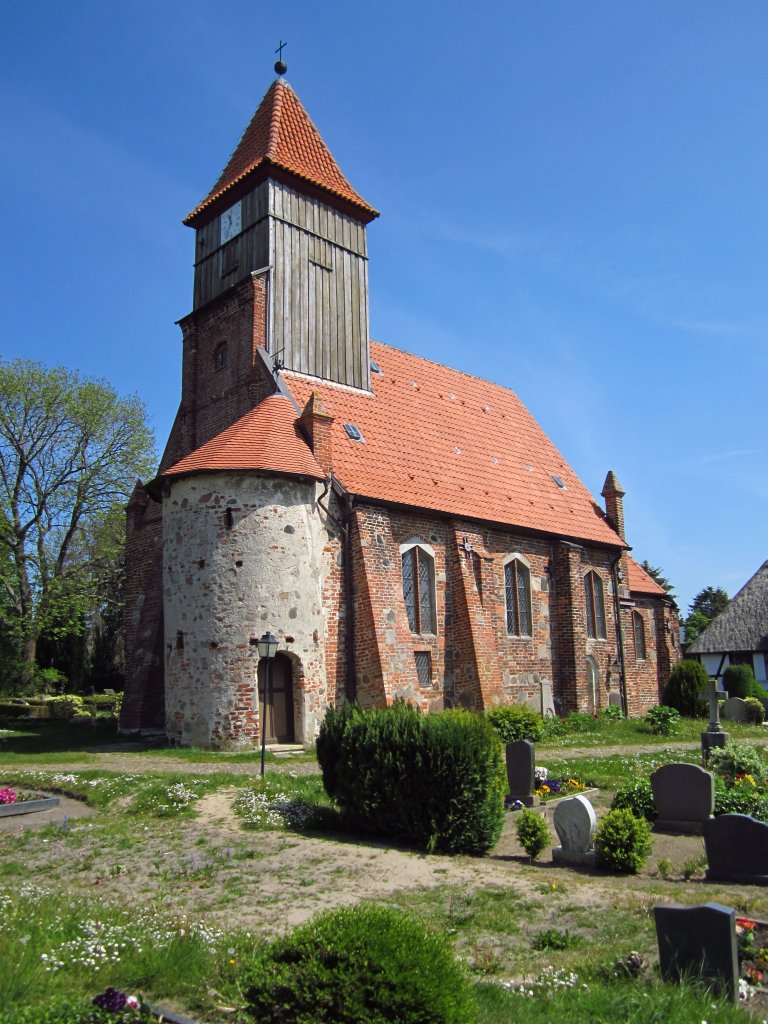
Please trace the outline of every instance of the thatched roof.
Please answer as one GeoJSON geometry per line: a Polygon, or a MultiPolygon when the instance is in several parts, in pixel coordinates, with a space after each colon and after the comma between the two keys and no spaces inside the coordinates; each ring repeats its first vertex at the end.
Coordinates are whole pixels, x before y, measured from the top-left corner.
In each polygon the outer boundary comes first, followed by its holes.
{"type": "Polygon", "coordinates": [[[697,638],[688,650],[688,654],[703,654],[729,652],[768,651],[768,561],[766,561],[723,610],[697,638]]]}

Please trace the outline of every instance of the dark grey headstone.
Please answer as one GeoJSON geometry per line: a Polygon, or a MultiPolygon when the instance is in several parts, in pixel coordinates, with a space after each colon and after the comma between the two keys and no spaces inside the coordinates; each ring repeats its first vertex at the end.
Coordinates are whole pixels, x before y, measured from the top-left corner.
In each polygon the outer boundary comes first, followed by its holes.
{"type": "Polygon", "coordinates": [[[654,908],[661,974],[665,981],[676,982],[686,977],[703,978],[734,1001],[738,1000],[739,982],[735,910],[713,902],[704,905],[685,907],[674,905],[659,905],[654,908]]]}
{"type": "Polygon", "coordinates": [[[706,822],[703,830],[708,866],[706,876],[708,880],[728,881],[746,884],[768,885],[768,824],[742,814],[725,814],[706,822]]]}
{"type": "Polygon", "coordinates": [[[657,816],[654,826],[656,831],[690,834],[701,834],[703,823],[713,816],[715,798],[714,775],[695,765],[686,763],[671,763],[661,767],[652,773],[650,780],[657,816]]]}
{"type": "Polygon", "coordinates": [[[509,793],[512,798],[530,806],[537,804],[540,799],[534,794],[535,786],[535,746],[532,742],[525,740],[519,740],[507,745],[506,750],[506,762],[509,793]]]}
{"type": "Polygon", "coordinates": [[[701,733],[701,738],[702,758],[705,764],[707,762],[710,750],[714,748],[721,748],[725,746],[731,735],[724,731],[717,731],[713,732],[708,730],[701,733]]]}

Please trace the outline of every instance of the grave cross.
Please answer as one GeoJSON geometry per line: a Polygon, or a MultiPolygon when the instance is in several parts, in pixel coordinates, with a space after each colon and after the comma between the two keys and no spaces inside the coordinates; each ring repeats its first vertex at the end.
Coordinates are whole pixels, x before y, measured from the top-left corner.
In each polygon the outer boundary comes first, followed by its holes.
{"type": "Polygon", "coordinates": [[[718,699],[728,699],[728,692],[717,688],[717,679],[710,679],[708,683],[706,692],[698,694],[700,698],[708,700],[709,706],[710,722],[708,728],[708,732],[721,732],[722,728],[720,723],[718,699]]]}

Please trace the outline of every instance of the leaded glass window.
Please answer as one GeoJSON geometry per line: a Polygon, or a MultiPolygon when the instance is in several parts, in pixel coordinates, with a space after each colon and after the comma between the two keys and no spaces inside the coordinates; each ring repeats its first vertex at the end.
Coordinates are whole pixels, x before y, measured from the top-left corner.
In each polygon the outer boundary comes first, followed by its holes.
{"type": "Polygon", "coordinates": [[[436,633],[436,623],[434,593],[434,560],[428,552],[418,545],[414,545],[402,553],[403,596],[410,628],[413,633],[436,633]]]}
{"type": "Polygon", "coordinates": [[[599,639],[605,639],[607,635],[603,589],[603,581],[595,571],[591,571],[584,577],[587,635],[592,638],[599,639]]]}
{"type": "Polygon", "coordinates": [[[513,559],[505,564],[505,584],[507,632],[513,635],[528,636],[532,635],[531,595],[530,571],[526,565],[518,559],[513,559]]]}
{"type": "Polygon", "coordinates": [[[645,660],[646,656],[645,631],[644,621],[642,615],[637,612],[633,612],[633,621],[635,644],[635,652],[637,660],[645,660]]]}

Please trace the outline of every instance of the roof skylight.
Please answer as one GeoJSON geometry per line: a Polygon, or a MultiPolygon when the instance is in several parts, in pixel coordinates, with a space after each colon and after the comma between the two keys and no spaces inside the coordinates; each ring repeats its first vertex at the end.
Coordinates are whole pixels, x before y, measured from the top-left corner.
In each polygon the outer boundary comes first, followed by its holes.
{"type": "Polygon", "coordinates": [[[565,484],[559,476],[555,474],[551,474],[553,480],[559,488],[563,489],[567,489],[565,484]]]}
{"type": "Polygon", "coordinates": [[[344,429],[350,439],[354,441],[358,441],[362,443],[365,443],[364,437],[359,429],[354,424],[348,423],[344,423],[344,429]]]}

